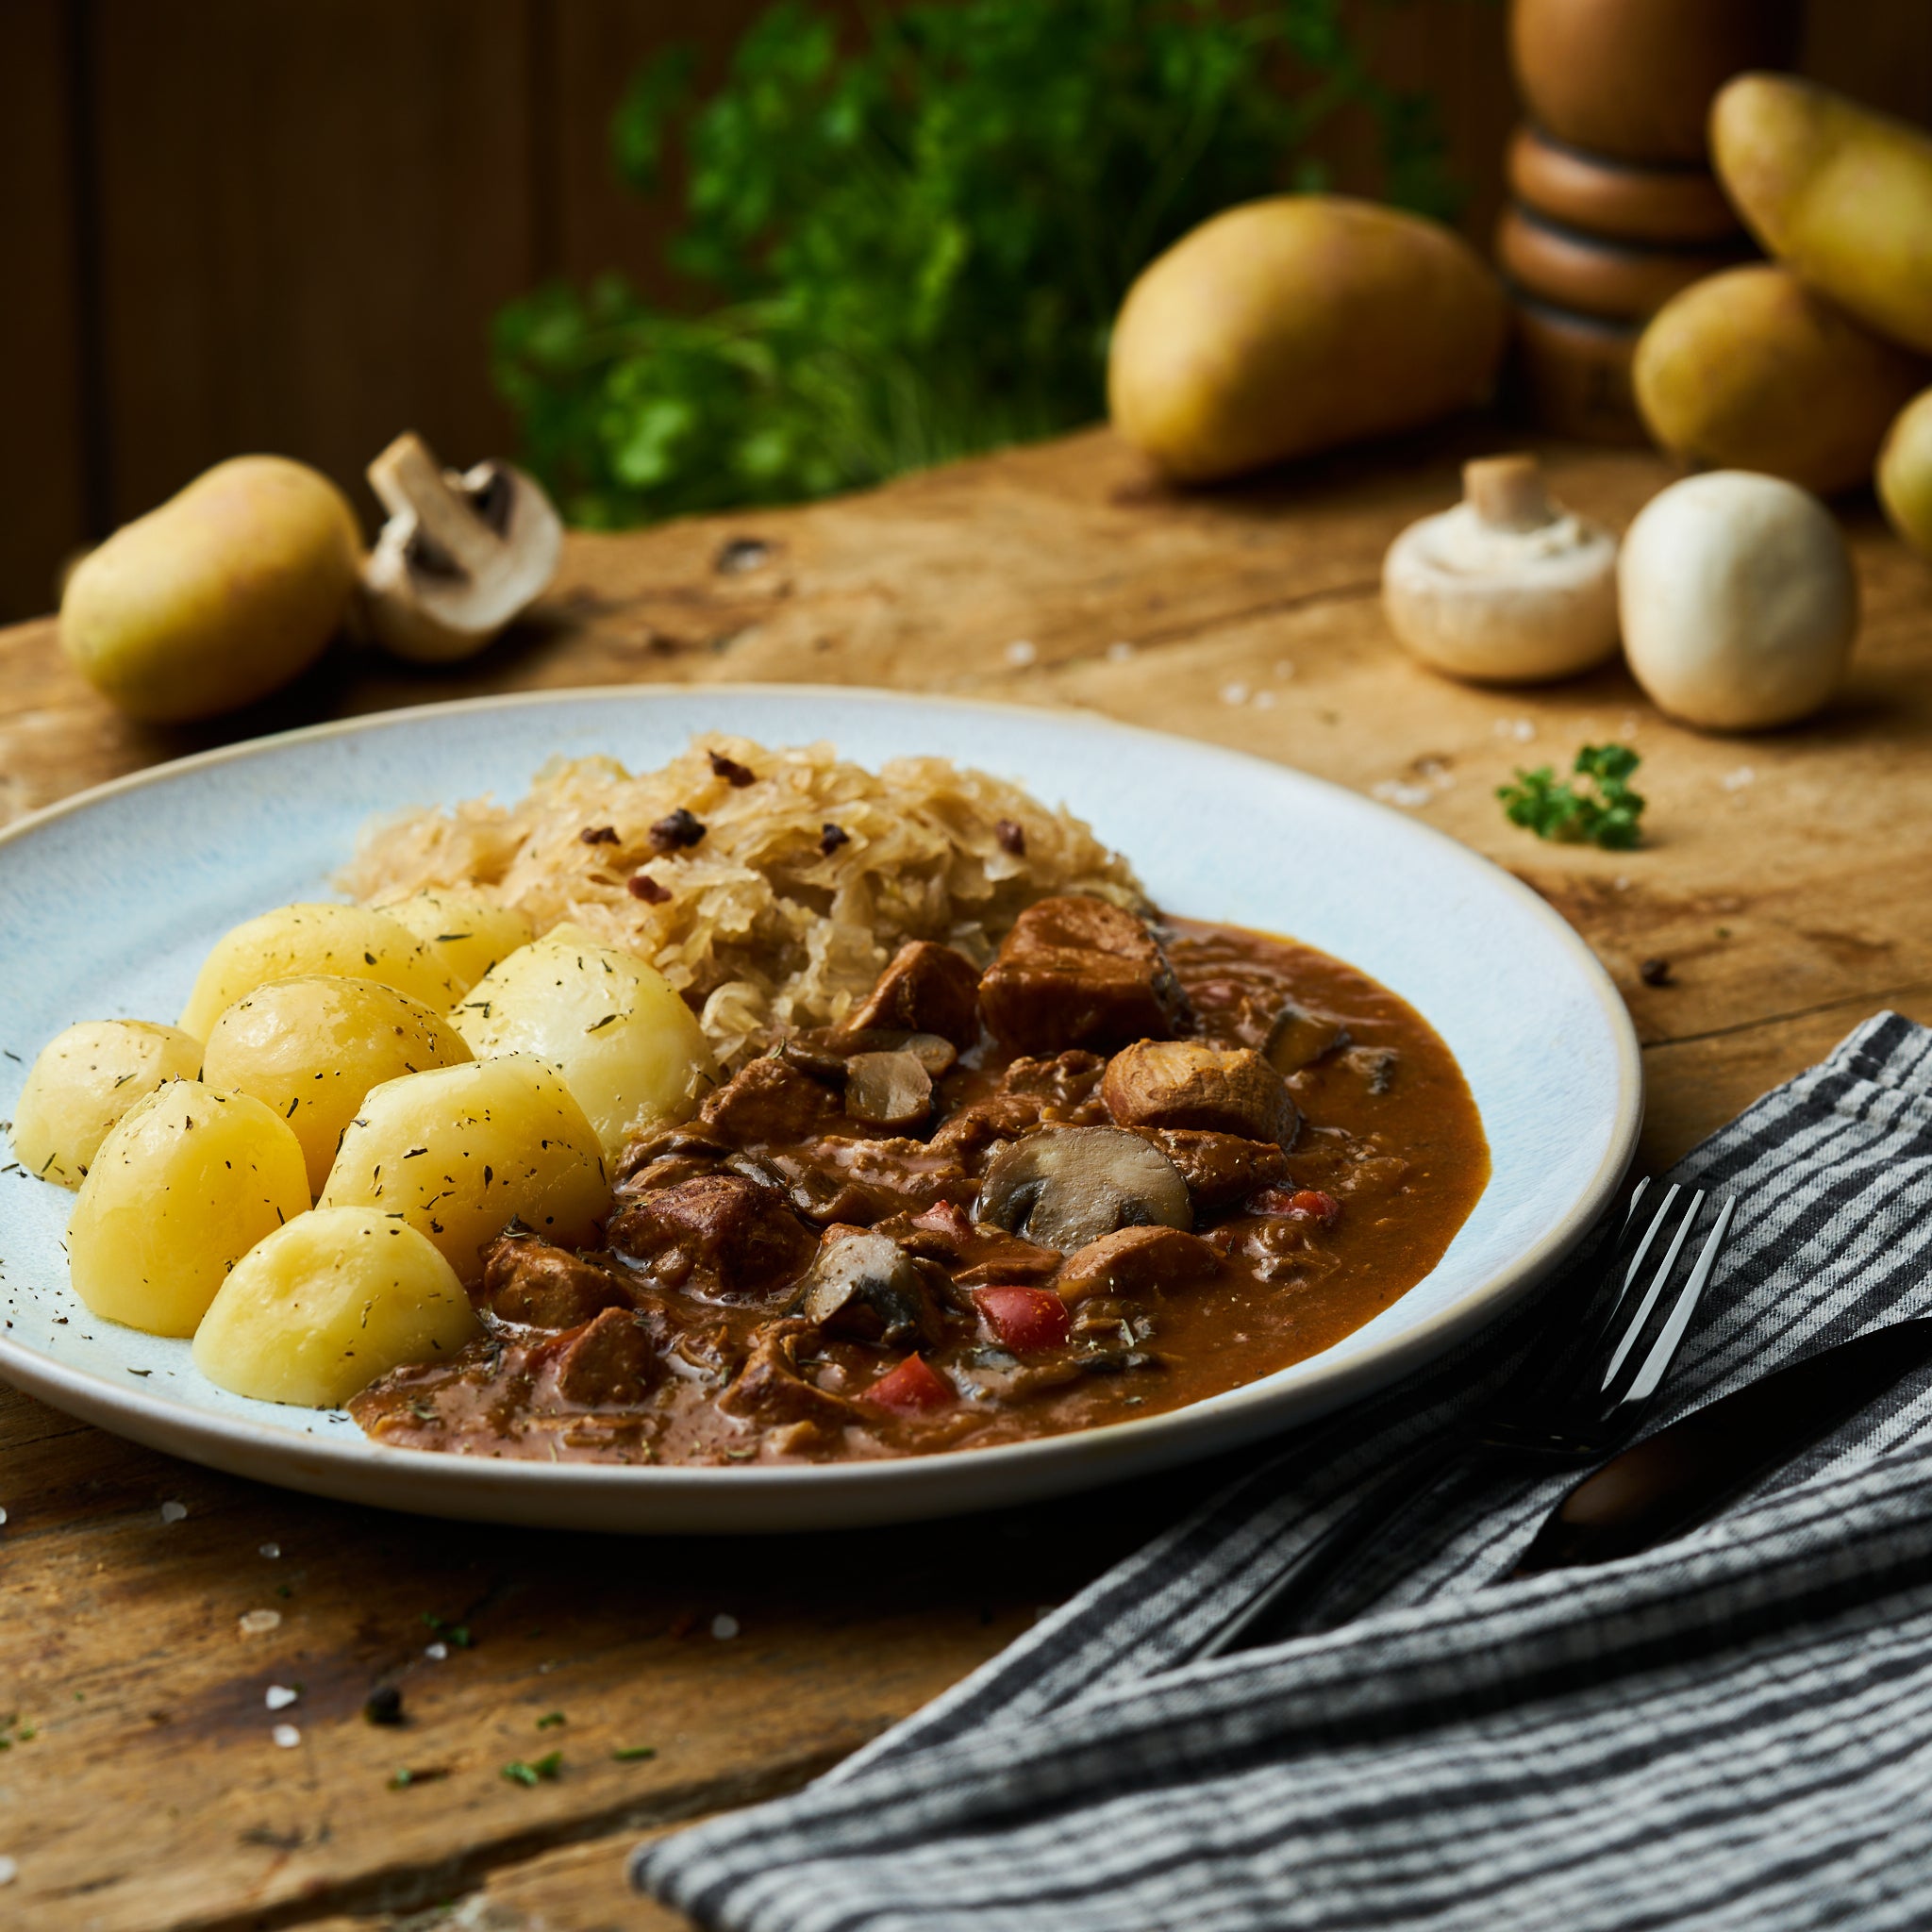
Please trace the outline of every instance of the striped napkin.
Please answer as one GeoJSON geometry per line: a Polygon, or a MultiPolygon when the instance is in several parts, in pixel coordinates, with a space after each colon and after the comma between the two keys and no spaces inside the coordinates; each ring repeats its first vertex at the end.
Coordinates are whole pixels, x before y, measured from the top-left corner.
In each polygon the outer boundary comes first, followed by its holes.
{"type": "MultiPolygon", "coordinates": [[[[982,1670],[803,1791],[646,1845],[632,1864],[637,1886],[710,1926],[740,1932],[1237,1932],[1423,1925],[1487,1932],[1700,1927],[1925,1926],[1932,1919],[1932,1372],[1921,1370],[1851,1424],[1692,1537],[1636,1559],[1495,1586],[1574,1474],[1450,1486],[1360,1584],[1357,1620],[1326,1633],[1191,1666],[1174,1661],[1317,1533],[1360,1484],[1501,1372],[1517,1334],[1512,1324],[1366,1406],[1295,1434],[1268,1462],[1095,1583],[982,1670]]],[[[1932,1307],[1932,1034],[1888,1012],[1698,1148],[1671,1175],[1739,1197],[1734,1240],[1666,1391],[1664,1421],[1816,1346],[1932,1307]]]]}

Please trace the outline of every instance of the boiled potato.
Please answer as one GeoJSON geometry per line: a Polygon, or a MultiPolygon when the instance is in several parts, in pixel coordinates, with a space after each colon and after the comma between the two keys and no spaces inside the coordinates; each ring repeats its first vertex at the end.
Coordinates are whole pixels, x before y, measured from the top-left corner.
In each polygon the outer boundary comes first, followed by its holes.
{"type": "Polygon", "coordinates": [[[455,981],[433,950],[390,917],[362,908],[329,904],[297,904],[269,911],[231,930],[217,942],[202,967],[179,1023],[186,1031],[206,1041],[219,1015],[237,1000],[270,981],[315,975],[364,978],[395,988],[433,1009],[445,1012],[459,995],[455,981]]]}
{"type": "Polygon", "coordinates": [[[1507,308],[1498,278],[1467,243],[1443,225],[1410,213],[1344,197],[1282,194],[1231,208],[1192,230],[1145,268],[1124,297],[1111,338],[1108,376],[1110,416],[1118,433],[1176,479],[1208,481],[1347,442],[1418,425],[1485,399],[1493,385],[1507,333],[1507,308]]]}
{"type": "Polygon", "coordinates": [[[339,1208],[314,1210],[269,1235],[243,1257],[221,1287],[194,1336],[192,1354],[197,1369],[222,1389],[255,1399],[315,1407],[338,1407],[391,1367],[452,1355],[479,1331],[471,1303],[449,1263],[431,1242],[411,1226],[369,1208],[339,1208]]]}
{"type": "Polygon", "coordinates": [[[312,1191],[319,1192],[326,1180],[341,1137],[373,1087],[406,1074],[468,1061],[472,1052],[446,1020],[403,992],[371,980],[320,975],[269,982],[226,1008],[209,1032],[202,1078],[211,1089],[252,1094],[288,1123],[303,1149],[312,1191]]]}
{"type": "Polygon", "coordinates": [[[1932,558],[1932,389],[1925,390],[1907,405],[1890,428],[1879,458],[1875,478],[1878,495],[1889,520],[1901,538],[1924,556],[1932,558]]]}
{"type": "Polygon", "coordinates": [[[218,1093],[197,1080],[172,1081],[133,1107],[103,1141],[75,1202],[67,1235],[72,1284],[93,1313],[155,1334],[183,1337],[192,1335],[228,1272],[259,1240],[309,1208],[309,1192],[302,1150],[291,1128],[258,1101],[247,1095],[218,1093]]]}
{"type": "Polygon", "coordinates": [[[318,1207],[363,1207],[396,1214],[426,1235],[467,1284],[481,1279],[480,1250],[515,1218],[558,1243],[588,1242],[609,1204],[609,1187],[596,1134],[557,1071],[532,1057],[517,1055],[408,1075],[375,1088],[344,1135],[318,1207]]]}
{"type": "Polygon", "coordinates": [[[513,953],[481,978],[451,1018],[479,1059],[512,1053],[530,1053],[557,1066],[613,1159],[637,1125],[685,1118],[692,1111],[712,1067],[708,1046],[693,1014],[659,973],[629,955],[605,948],[578,928],[566,924],[513,953]]]}
{"type": "Polygon", "coordinates": [[[158,1024],[129,1021],[81,1022],[57,1036],[37,1057],[16,1104],[11,1138],[15,1154],[26,1171],[62,1186],[78,1189],[105,1137],[134,1105],[170,1080],[195,1078],[202,1064],[202,1044],[183,1030],[158,1024]]]}
{"type": "Polygon", "coordinates": [[[467,992],[492,966],[535,937],[534,922],[518,910],[440,890],[425,890],[407,899],[380,907],[379,910],[432,947],[461,992],[467,992]]]}

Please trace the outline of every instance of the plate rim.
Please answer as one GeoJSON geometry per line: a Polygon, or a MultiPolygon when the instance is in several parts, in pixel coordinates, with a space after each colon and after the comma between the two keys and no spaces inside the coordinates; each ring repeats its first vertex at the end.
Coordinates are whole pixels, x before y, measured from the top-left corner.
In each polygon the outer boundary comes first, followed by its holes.
{"type": "Polygon", "coordinates": [[[719,684],[607,684],[486,693],[359,713],[205,748],[83,789],[0,827],[0,855],[52,824],[120,796],[301,744],[446,717],[594,701],[740,696],[927,708],[1060,722],[1085,731],[1174,746],[1342,795],[1354,808],[1387,818],[1514,900],[1566,951],[1607,1023],[1616,1054],[1616,1110],[1603,1158],[1562,1217],[1510,1265],[1495,1270],[1455,1302],[1353,1360],[1333,1366],[1324,1383],[1303,1391],[1294,1414],[1270,1424],[1266,1412],[1282,1395],[1272,1375],[1156,1415],[989,1447],[849,1463],[766,1466],[610,1465],[425,1455],[355,1438],[296,1440],[264,1423],[196,1410],[56,1360],[0,1333],[0,1371],[16,1388],[117,1434],[119,1420],[148,1425],[133,1439],[210,1466],[416,1514],[458,1516],[457,1509],[366,1496],[367,1478],[395,1468],[424,1476],[436,1488],[486,1495],[506,1478],[518,1488],[607,1491],[675,1502],[763,1498],[774,1522],[720,1524],[721,1535],[784,1526],[769,1506],[799,1494],[844,1499],[846,1507],[799,1525],[918,1520],[1017,1501],[1014,1493],[901,1508],[898,1491],[972,1487],[972,1473],[1034,1472],[1018,1492],[1041,1495],[1088,1486],[1081,1463],[1097,1457],[1119,1470],[1175,1465],[1313,1420],[1400,1377],[1526,1295],[1579,1241],[1608,1205],[1634,1158],[1645,1107],[1641,1049],[1625,1003],[1601,960],[1566,919],[1507,869],[1448,834],[1347,786],[1275,758],[1124,721],[1085,708],[858,685],[736,681],[719,684]],[[251,1451],[309,1463],[316,1480],[297,1485],[246,1466],[251,1451]],[[222,1457],[156,1441],[157,1436],[207,1439],[222,1457]]]}

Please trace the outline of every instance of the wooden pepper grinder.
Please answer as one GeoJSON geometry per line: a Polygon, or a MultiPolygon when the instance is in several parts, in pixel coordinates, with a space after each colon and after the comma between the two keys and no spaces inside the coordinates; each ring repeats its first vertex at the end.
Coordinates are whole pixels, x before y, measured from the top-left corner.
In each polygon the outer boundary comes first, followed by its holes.
{"type": "Polygon", "coordinates": [[[1755,253],[1708,167],[1705,127],[1710,99],[1728,77],[1744,69],[1785,66],[1795,54],[1801,0],[1511,0],[1511,64],[1530,119],[1513,136],[1506,159],[1510,199],[1499,222],[1495,246],[1516,315],[1515,381],[1529,416],[1544,427],[1593,441],[1640,443],[1647,440],[1632,398],[1629,371],[1636,341],[1649,317],[1683,287],[1755,253]]]}

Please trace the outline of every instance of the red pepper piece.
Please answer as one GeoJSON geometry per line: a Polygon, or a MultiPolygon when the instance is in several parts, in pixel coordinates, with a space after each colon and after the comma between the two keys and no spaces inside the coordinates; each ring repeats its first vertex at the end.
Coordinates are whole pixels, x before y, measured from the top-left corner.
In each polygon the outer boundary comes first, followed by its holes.
{"type": "Polygon", "coordinates": [[[877,1406],[899,1412],[918,1412],[952,1404],[956,1393],[948,1383],[926,1364],[922,1356],[913,1353],[872,1384],[863,1393],[863,1399],[877,1406]]]}
{"type": "Polygon", "coordinates": [[[1020,1354],[1043,1351],[1064,1346],[1071,1331],[1071,1314],[1064,1301],[1055,1290],[1029,1286],[1003,1285],[976,1289],[972,1296],[999,1342],[1020,1354]]]}
{"type": "Polygon", "coordinates": [[[1248,1211],[1258,1215],[1313,1220],[1324,1226],[1331,1225],[1342,1213],[1341,1202],[1324,1191],[1305,1189],[1292,1191],[1270,1187],[1256,1193],[1244,1204],[1248,1211]]]}

